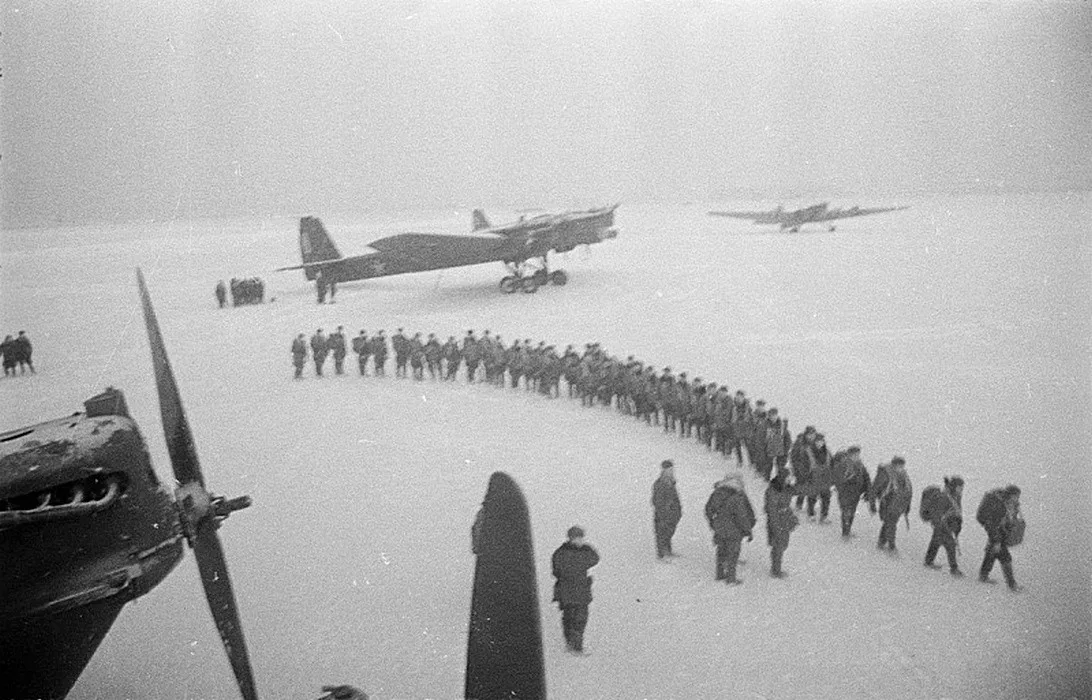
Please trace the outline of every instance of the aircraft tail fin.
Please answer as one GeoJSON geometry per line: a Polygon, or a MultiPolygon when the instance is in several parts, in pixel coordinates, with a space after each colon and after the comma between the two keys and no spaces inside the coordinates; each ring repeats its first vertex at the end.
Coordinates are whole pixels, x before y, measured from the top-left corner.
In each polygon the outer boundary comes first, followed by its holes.
{"type": "Polygon", "coordinates": [[[304,265],[305,274],[308,280],[313,280],[316,275],[316,268],[305,267],[314,263],[336,260],[342,257],[318,217],[307,216],[300,219],[299,237],[302,261],[304,265]]]}
{"type": "Polygon", "coordinates": [[[492,228],[491,224],[484,213],[481,209],[474,209],[472,218],[473,222],[472,231],[476,232],[482,230],[492,228]]]}

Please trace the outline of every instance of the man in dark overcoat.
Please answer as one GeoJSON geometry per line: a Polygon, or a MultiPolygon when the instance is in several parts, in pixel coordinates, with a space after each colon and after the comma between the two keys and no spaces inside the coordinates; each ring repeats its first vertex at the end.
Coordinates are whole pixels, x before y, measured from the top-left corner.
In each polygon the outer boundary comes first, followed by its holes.
{"type": "Polygon", "coordinates": [[[741,476],[733,473],[716,483],[705,507],[705,513],[710,526],[714,533],[714,543],[716,547],[715,580],[725,580],[728,585],[737,585],[742,582],[736,577],[736,569],[744,536],[749,541],[753,540],[753,530],[756,520],[753,508],[746,494],[741,476]]]}
{"type": "Polygon", "coordinates": [[[857,507],[862,498],[867,500],[871,485],[871,478],[860,457],[860,446],[853,445],[835,455],[833,466],[835,485],[841,514],[842,538],[849,538],[857,507]]]}
{"type": "Polygon", "coordinates": [[[681,504],[678,494],[674,474],[674,466],[672,460],[664,460],[661,465],[661,471],[660,475],[653,484],[651,501],[654,509],[654,522],[657,556],[661,558],[674,556],[671,541],[682,513],[681,504]]]}
{"type": "Polygon", "coordinates": [[[555,550],[552,556],[552,572],[556,579],[553,596],[553,601],[557,602],[562,613],[563,634],[569,651],[577,653],[583,653],[583,637],[589,614],[588,608],[592,598],[591,593],[592,579],[586,572],[601,560],[595,549],[584,540],[585,532],[580,526],[571,526],[567,533],[567,541],[555,550]]]}

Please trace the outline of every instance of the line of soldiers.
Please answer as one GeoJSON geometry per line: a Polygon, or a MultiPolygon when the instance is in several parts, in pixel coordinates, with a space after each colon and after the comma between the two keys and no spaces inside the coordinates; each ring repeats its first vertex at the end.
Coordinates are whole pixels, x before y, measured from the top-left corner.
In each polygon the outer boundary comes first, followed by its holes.
{"type": "MultiPolygon", "coordinates": [[[[876,480],[871,480],[859,456],[860,447],[854,446],[835,455],[834,480],[842,513],[842,537],[848,539],[857,506],[863,499],[873,514],[879,513],[882,523],[877,548],[895,551],[895,532],[899,518],[908,518],[914,491],[901,456],[877,467],[876,480]]],[[[738,586],[736,568],[743,540],[752,541],[756,518],[740,474],[730,474],[716,483],[705,507],[705,516],[712,530],[715,548],[715,579],[738,586]]],[[[988,584],[994,563],[999,561],[1007,586],[1014,591],[1022,590],[1015,580],[1009,547],[1022,543],[1026,526],[1020,511],[1020,488],[1014,485],[988,491],[981,501],[975,517],[986,532],[987,540],[978,580],[988,584]]],[[[923,490],[918,515],[934,530],[925,554],[925,567],[942,568],[933,563],[941,548],[945,549],[952,576],[963,577],[957,561],[958,537],[962,528],[962,495],[965,482],[960,476],[945,477],[943,486],[932,485],[923,490]]],[[[800,497],[809,491],[807,484],[791,479],[789,469],[781,467],[767,485],[764,501],[772,578],[786,578],[781,564],[793,530],[800,524],[791,502],[797,497],[796,511],[801,509],[800,497]]],[[[673,461],[665,460],[652,490],[653,519],[657,557],[673,557],[671,539],[683,514],[675,483],[673,461]]]]}
{"type": "MultiPolygon", "coordinates": [[[[788,534],[799,522],[790,505],[786,513],[785,504],[795,499],[795,512],[806,508],[807,518],[823,523],[827,522],[833,490],[838,494],[843,538],[850,538],[857,507],[863,500],[882,522],[876,548],[894,552],[899,518],[908,518],[914,491],[901,456],[879,466],[874,480],[861,460],[859,445],[831,454],[823,434],[811,425],[794,438],[784,417],[760,398],[753,406],[743,390],[736,391],[664,368],[660,373],[630,355],[624,361],[607,353],[598,343],[588,343],[580,354],[570,344],[560,355],[552,345],[517,339],[509,344],[486,329],[480,338],[470,329],[459,343],[452,335],[443,344],[434,333],[409,335],[400,327],[390,339],[398,377],[423,381],[426,368],[432,380],[453,381],[464,364],[467,381],[536,391],[550,398],[560,397],[560,379],[565,378],[568,398],[579,398],[584,406],[613,407],[619,412],[684,437],[690,437],[744,466],[748,462],[759,476],[770,483],[766,501],[768,520],[779,524],[771,536],[774,575],[781,575],[780,558],[788,544],[788,534]]],[[[384,376],[388,350],[384,330],[370,337],[364,330],[351,342],[363,377],[370,359],[376,376],[384,376]]],[[[336,373],[341,374],[347,347],[342,327],[326,337],[320,328],[309,341],[318,377],[327,354],[333,354],[336,373]]],[[[951,526],[954,517],[949,509],[937,516],[921,517],[934,526],[934,537],[926,556],[929,567],[942,546],[953,563],[958,531],[951,526]]],[[[993,555],[1002,565],[1008,584],[1015,589],[1007,547],[1013,538],[1009,536],[1003,547],[992,534],[980,576],[987,581],[993,555]]],[[[292,348],[297,379],[301,376],[308,349],[300,333],[292,348]]],[[[730,578],[731,546],[718,559],[718,572],[730,578]]],[[[1012,509],[1000,508],[1006,524],[1022,523],[1017,506],[1016,516],[1005,516],[1012,509]]],[[[952,476],[945,488],[963,485],[963,479],[952,476]]],[[[670,536],[666,548],[658,545],[658,552],[670,557],[670,536]]],[[[1010,527],[993,527],[994,535],[1010,527]]],[[[753,525],[738,530],[749,532],[753,525]]]]}
{"type": "Polygon", "coordinates": [[[222,280],[218,281],[214,291],[220,309],[227,305],[227,298],[229,288],[233,307],[248,304],[259,304],[264,302],[264,282],[259,278],[254,277],[242,279],[231,278],[229,287],[222,280]]]}
{"type": "Polygon", "coordinates": [[[15,376],[17,368],[24,375],[28,367],[32,374],[36,373],[32,360],[33,347],[29,338],[24,331],[20,330],[17,337],[13,338],[9,333],[0,344],[0,356],[2,356],[2,364],[5,376],[15,376]]]}

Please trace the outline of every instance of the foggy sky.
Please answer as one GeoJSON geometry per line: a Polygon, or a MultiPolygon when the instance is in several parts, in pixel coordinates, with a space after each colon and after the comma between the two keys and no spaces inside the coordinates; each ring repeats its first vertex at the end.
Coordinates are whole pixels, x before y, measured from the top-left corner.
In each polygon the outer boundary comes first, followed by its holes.
{"type": "Polygon", "coordinates": [[[2,221],[5,226],[221,216],[318,215],[404,207],[577,206],[632,200],[792,198],[820,193],[861,198],[928,191],[1092,189],[1092,3],[870,3],[547,2],[533,3],[192,2],[8,1],[2,8],[2,221]]]}

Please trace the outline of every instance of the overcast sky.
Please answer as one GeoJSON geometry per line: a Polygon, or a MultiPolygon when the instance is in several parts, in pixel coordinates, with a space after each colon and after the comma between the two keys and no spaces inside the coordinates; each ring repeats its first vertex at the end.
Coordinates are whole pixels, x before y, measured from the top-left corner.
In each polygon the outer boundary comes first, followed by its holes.
{"type": "Polygon", "coordinates": [[[913,192],[1000,188],[1006,191],[1092,189],[1092,2],[863,3],[555,2],[140,2],[8,0],[2,6],[2,111],[3,223],[8,226],[202,216],[252,216],[355,213],[402,207],[563,206],[629,201],[810,196],[815,193],[862,198],[913,192]]]}

